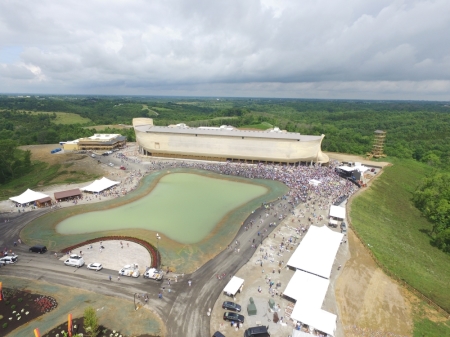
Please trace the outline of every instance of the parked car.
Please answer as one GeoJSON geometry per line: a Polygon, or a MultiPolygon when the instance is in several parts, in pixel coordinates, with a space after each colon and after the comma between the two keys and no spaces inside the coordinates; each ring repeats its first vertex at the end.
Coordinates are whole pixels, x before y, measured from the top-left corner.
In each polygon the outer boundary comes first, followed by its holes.
{"type": "Polygon", "coordinates": [[[113,167],[115,165],[113,163],[109,163],[108,166],[113,167]]]}
{"type": "Polygon", "coordinates": [[[70,255],[69,259],[65,260],[64,264],[68,266],[81,267],[84,265],[84,259],[80,256],[76,254],[71,254],[73,255],[70,255]]]}
{"type": "Polygon", "coordinates": [[[225,337],[225,335],[223,335],[220,331],[216,331],[213,335],[212,337],[225,337]]]}
{"type": "Polygon", "coordinates": [[[343,234],[347,233],[347,226],[345,222],[342,222],[340,226],[341,228],[341,233],[345,233],[343,234]]]}
{"type": "Polygon", "coordinates": [[[122,170],[126,170],[126,167],[124,166],[120,166],[121,171],[122,170]]]}
{"type": "Polygon", "coordinates": [[[18,260],[18,256],[16,255],[14,256],[7,256],[0,258],[0,263],[4,264],[2,265],[9,264],[13,264],[17,262],[18,260]]]}
{"type": "Polygon", "coordinates": [[[91,154],[91,157],[94,158],[97,156],[95,154],[91,154]]]}
{"type": "Polygon", "coordinates": [[[240,305],[230,301],[224,301],[221,308],[231,310],[239,312],[241,311],[241,307],[240,305]]]}
{"type": "Polygon", "coordinates": [[[132,277],[136,278],[140,276],[140,274],[139,269],[132,265],[126,265],[119,271],[119,275],[132,277]]]}
{"type": "Polygon", "coordinates": [[[102,264],[98,263],[91,263],[87,265],[87,268],[91,270],[95,270],[98,271],[102,269],[103,268],[102,264]]]}
{"type": "Polygon", "coordinates": [[[259,326],[255,327],[251,327],[244,331],[244,337],[269,337],[270,335],[270,333],[268,331],[268,327],[264,326],[259,326]]]}
{"type": "Polygon", "coordinates": [[[163,276],[163,272],[154,268],[149,268],[143,275],[143,277],[147,279],[162,280],[163,276]]]}
{"type": "Polygon", "coordinates": [[[37,245],[33,246],[29,248],[29,252],[32,252],[41,254],[46,252],[47,251],[47,247],[43,245],[37,245]]]}
{"type": "Polygon", "coordinates": [[[238,322],[243,323],[244,323],[244,316],[236,313],[234,312],[225,312],[223,316],[224,321],[225,320],[238,322]]]}

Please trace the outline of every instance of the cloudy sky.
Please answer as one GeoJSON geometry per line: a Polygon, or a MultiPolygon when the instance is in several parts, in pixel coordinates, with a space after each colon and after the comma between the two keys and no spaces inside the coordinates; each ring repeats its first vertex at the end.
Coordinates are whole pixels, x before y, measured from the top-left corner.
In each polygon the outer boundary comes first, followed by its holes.
{"type": "Polygon", "coordinates": [[[450,1],[374,0],[151,0],[144,1],[29,0],[2,0],[0,4],[0,93],[97,94],[282,97],[305,98],[415,99],[450,100],[450,1]]]}

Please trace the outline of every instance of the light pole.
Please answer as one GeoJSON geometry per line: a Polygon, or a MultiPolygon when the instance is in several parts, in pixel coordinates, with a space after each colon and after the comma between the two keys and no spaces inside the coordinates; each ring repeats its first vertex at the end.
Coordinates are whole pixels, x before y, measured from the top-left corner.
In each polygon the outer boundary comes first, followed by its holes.
{"type": "Polygon", "coordinates": [[[158,257],[159,255],[160,257],[159,248],[159,241],[161,238],[159,234],[157,233],[156,232],[156,236],[157,242],[156,240],[157,246],[157,257],[156,255],[157,260],[156,262],[157,266],[155,267],[159,268],[160,264],[158,260],[159,260],[158,257]]]}

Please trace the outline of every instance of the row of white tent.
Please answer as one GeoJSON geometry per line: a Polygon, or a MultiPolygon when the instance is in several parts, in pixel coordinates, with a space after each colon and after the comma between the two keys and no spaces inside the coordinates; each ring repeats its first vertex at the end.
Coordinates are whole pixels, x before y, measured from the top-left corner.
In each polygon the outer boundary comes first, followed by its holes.
{"type": "Polygon", "coordinates": [[[283,294],[295,300],[296,304],[291,315],[291,319],[298,321],[331,336],[335,335],[337,316],[333,314],[321,309],[330,282],[329,280],[335,257],[340,246],[344,235],[333,231],[325,226],[321,227],[311,226],[300,244],[292,255],[287,264],[288,266],[296,269],[294,275],[289,282],[283,294]]]}
{"type": "MultiPolygon", "coordinates": [[[[19,204],[26,204],[34,202],[45,198],[49,198],[49,195],[39,192],[34,191],[28,188],[25,192],[20,195],[9,198],[11,200],[19,204]]],[[[103,177],[102,179],[96,180],[91,184],[80,189],[80,190],[89,192],[98,193],[113,186],[120,184],[120,182],[110,180],[110,179],[103,177]]]]}

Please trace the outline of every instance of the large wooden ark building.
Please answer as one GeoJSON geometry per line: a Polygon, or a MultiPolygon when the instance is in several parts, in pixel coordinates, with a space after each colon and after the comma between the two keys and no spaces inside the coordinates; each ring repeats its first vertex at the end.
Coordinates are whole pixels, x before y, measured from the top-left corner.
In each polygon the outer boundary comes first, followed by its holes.
{"type": "Polygon", "coordinates": [[[149,118],[134,118],[133,124],[140,153],[148,156],[218,161],[238,161],[255,163],[261,162],[295,164],[303,162],[308,163],[328,163],[329,157],[321,151],[321,145],[324,135],[318,136],[304,135],[283,131],[276,128],[265,131],[238,130],[230,126],[192,128],[182,124],[173,125],[165,127],[153,125],[153,120],[149,118]]]}

